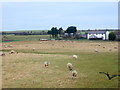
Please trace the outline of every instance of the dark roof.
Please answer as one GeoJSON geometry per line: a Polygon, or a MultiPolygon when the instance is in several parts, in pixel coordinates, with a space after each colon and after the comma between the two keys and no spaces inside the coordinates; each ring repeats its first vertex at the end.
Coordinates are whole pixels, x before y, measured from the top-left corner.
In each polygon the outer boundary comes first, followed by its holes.
{"type": "Polygon", "coordinates": [[[103,34],[107,31],[88,31],[88,34],[103,34]]]}

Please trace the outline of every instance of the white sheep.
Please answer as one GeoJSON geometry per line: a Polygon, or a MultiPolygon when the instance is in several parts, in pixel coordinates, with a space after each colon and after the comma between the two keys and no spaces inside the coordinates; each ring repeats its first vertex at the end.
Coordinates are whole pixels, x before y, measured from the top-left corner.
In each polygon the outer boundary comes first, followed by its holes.
{"type": "Polygon", "coordinates": [[[0,56],[5,56],[5,53],[4,52],[0,52],[0,56]]]}
{"type": "Polygon", "coordinates": [[[11,45],[7,46],[10,47],[14,47],[11,45]]]}
{"type": "Polygon", "coordinates": [[[72,73],[72,79],[76,78],[77,76],[78,75],[76,70],[73,70],[72,73]]]}
{"type": "Polygon", "coordinates": [[[11,50],[10,53],[11,54],[15,53],[15,51],[13,50],[11,50]]]}
{"type": "Polygon", "coordinates": [[[5,48],[7,48],[6,44],[4,47],[5,48]]]}
{"type": "Polygon", "coordinates": [[[76,59],[78,58],[77,55],[73,55],[73,58],[76,59]]]}
{"type": "Polygon", "coordinates": [[[71,63],[67,63],[67,68],[71,71],[73,66],[72,65],[71,63]]]}
{"type": "Polygon", "coordinates": [[[34,51],[35,51],[35,48],[31,49],[34,51]]]}
{"type": "Polygon", "coordinates": [[[7,45],[3,44],[3,47],[6,48],[7,48],[7,45]]]}
{"type": "Polygon", "coordinates": [[[42,44],[42,42],[38,42],[41,44],[42,44]]]}
{"type": "Polygon", "coordinates": [[[95,48],[95,52],[98,52],[97,48],[96,50],[95,48]]]}
{"type": "Polygon", "coordinates": [[[101,46],[99,43],[98,46],[101,46]]]}
{"type": "Polygon", "coordinates": [[[47,61],[44,62],[45,67],[49,68],[48,67],[48,65],[51,63],[47,61]]]}

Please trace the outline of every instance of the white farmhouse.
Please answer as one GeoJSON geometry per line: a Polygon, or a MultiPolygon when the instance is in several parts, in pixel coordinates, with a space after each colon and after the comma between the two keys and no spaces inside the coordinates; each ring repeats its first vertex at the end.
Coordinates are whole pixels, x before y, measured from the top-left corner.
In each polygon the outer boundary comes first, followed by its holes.
{"type": "Polygon", "coordinates": [[[101,40],[99,39],[104,40],[108,40],[109,39],[108,34],[109,36],[109,31],[88,31],[87,35],[87,39],[91,40],[92,38],[92,40],[97,39],[98,39],[101,40]]]}

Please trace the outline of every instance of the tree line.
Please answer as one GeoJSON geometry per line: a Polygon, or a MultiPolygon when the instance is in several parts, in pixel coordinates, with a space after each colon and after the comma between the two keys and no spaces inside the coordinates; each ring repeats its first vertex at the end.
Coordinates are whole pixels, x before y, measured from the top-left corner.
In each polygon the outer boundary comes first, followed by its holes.
{"type": "Polygon", "coordinates": [[[75,26],[71,26],[69,27],[64,31],[63,31],[62,27],[58,29],[56,28],[58,27],[52,27],[51,30],[48,31],[48,35],[49,33],[50,37],[55,38],[62,37],[63,34],[66,33],[68,34],[68,37],[70,37],[72,32],[73,36],[75,36],[77,31],[77,28],[75,26]]]}

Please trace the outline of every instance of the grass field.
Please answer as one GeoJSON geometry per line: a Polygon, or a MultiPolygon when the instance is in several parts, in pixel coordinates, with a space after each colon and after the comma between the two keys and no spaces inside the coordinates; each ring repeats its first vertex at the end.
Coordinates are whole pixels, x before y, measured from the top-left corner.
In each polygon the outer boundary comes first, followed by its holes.
{"type": "Polygon", "coordinates": [[[118,42],[113,42],[99,41],[101,42],[95,41],[21,41],[17,42],[10,42],[2,43],[7,46],[12,45],[12,47],[2,47],[3,53],[4,51],[6,55],[2,57],[2,68],[3,72],[2,85],[3,88],[118,88],[118,77],[116,77],[110,80],[103,74],[99,74],[99,72],[107,72],[111,75],[114,74],[118,74],[118,49],[113,48],[116,47],[118,48],[118,42]],[[66,64],[69,62],[73,64],[73,69],[77,71],[78,75],[76,79],[71,79],[72,75],[70,71],[68,70],[66,64]],[[44,62],[49,60],[50,64],[49,68],[44,68],[44,62]],[[75,61],[72,57],[73,54],[76,54],[78,57],[77,61],[76,59],[75,61]],[[9,53],[10,50],[14,50],[19,53],[9,54],[9,53]],[[97,48],[98,52],[93,51],[97,48]],[[32,50],[32,48],[35,48],[35,51],[32,50]],[[100,44],[100,46],[97,45],[100,44]],[[111,51],[108,50],[111,49],[111,51]]]}
{"type": "Polygon", "coordinates": [[[3,42],[9,42],[9,41],[6,40],[12,40],[10,42],[13,41],[13,42],[16,41],[35,41],[41,39],[50,39],[50,36],[48,35],[4,35],[8,38],[3,38],[3,42]]]}

